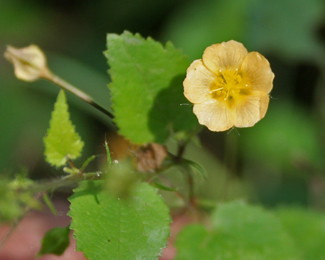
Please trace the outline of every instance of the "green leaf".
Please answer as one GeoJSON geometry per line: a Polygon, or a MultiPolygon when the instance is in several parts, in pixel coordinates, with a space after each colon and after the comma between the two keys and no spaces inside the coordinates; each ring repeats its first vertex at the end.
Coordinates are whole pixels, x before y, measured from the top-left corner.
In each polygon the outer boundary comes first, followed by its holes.
{"type": "Polygon", "coordinates": [[[210,231],[197,224],[187,227],[182,231],[177,239],[176,244],[178,254],[176,258],[178,260],[204,259],[207,260],[211,259],[234,260],[254,260],[256,259],[271,260],[275,259],[280,260],[288,260],[301,259],[291,239],[282,228],[280,222],[275,216],[259,207],[254,206],[250,206],[240,202],[232,202],[219,205],[217,209],[212,216],[213,227],[210,231]]]}
{"type": "Polygon", "coordinates": [[[107,39],[107,46],[108,50],[105,52],[110,68],[109,72],[113,81],[109,85],[111,92],[115,121],[119,128],[121,134],[135,143],[143,144],[153,142],[160,143],[164,143],[171,132],[186,131],[194,130],[198,125],[197,120],[192,111],[192,106],[180,105],[188,102],[183,95],[183,90],[182,81],[184,80],[186,70],[189,65],[188,59],[169,42],[164,47],[159,43],[150,38],[144,39],[138,34],[133,35],[129,32],[124,32],[122,35],[108,34],[107,39]]]}
{"type": "Polygon", "coordinates": [[[50,127],[48,130],[47,135],[44,139],[45,147],[45,152],[44,152],[46,161],[52,165],[58,167],[65,165],[67,161],[67,155],[71,159],[75,159],[80,156],[84,144],[81,140],[80,136],[75,132],[75,128],[70,120],[70,116],[68,111],[68,107],[65,94],[62,89],[59,94],[52,113],[52,117],[50,121],[50,127]]]}
{"type": "Polygon", "coordinates": [[[102,189],[103,181],[83,181],[70,198],[71,205],[69,215],[72,219],[71,227],[74,231],[74,237],[76,238],[77,250],[82,251],[87,258],[96,260],[117,259],[125,260],[142,259],[157,259],[161,252],[162,248],[166,246],[169,233],[169,229],[170,217],[168,213],[168,209],[161,198],[157,193],[155,188],[146,183],[140,183],[135,189],[132,197],[128,200],[120,199],[115,196],[111,196],[102,189]]]}
{"type": "Polygon", "coordinates": [[[48,254],[62,255],[66,249],[69,245],[70,241],[69,240],[69,230],[70,232],[69,226],[65,227],[57,227],[52,229],[47,232],[41,242],[42,246],[38,254],[37,255],[38,257],[43,255],[48,254]]]}
{"type": "Polygon", "coordinates": [[[293,237],[296,244],[299,249],[302,250],[303,254],[305,260],[323,260],[325,255],[325,249],[324,245],[325,237],[325,214],[322,212],[318,212],[305,209],[293,208],[282,208],[276,211],[276,215],[282,220],[282,224],[291,236],[293,237]]]}

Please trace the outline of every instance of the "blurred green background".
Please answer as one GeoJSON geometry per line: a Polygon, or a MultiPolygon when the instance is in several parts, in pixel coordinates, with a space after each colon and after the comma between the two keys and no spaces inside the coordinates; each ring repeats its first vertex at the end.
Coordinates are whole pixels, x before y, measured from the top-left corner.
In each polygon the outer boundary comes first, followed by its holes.
{"type": "MultiPolygon", "coordinates": [[[[104,107],[110,107],[108,84],[107,64],[103,54],[106,47],[106,33],[121,33],[126,30],[165,42],[170,40],[192,60],[200,58],[205,48],[212,44],[232,39],[242,42],[249,51],[258,51],[268,59],[275,74],[274,87],[269,109],[264,119],[252,128],[235,130],[224,133],[213,133],[203,129],[199,136],[203,147],[190,146],[187,152],[188,157],[200,162],[208,169],[209,182],[198,181],[197,192],[202,199],[220,199],[242,197],[268,205],[289,204],[307,205],[319,208],[325,208],[325,164],[324,160],[325,136],[325,82],[325,1],[319,0],[181,0],[177,1],[167,0],[118,0],[81,0],[77,1],[61,0],[0,0],[0,52],[4,53],[6,45],[22,47],[32,44],[38,44],[47,54],[49,66],[53,72],[92,95],[104,107]]],[[[17,80],[14,75],[12,66],[1,55],[0,63],[0,174],[15,173],[23,166],[28,168],[32,177],[36,178],[58,175],[57,171],[44,164],[42,139],[46,132],[52,108],[59,89],[50,83],[43,81],[28,83],[17,80]]],[[[90,155],[103,153],[103,140],[113,127],[108,119],[75,97],[68,95],[72,119],[86,144],[84,158],[90,155]]]]}

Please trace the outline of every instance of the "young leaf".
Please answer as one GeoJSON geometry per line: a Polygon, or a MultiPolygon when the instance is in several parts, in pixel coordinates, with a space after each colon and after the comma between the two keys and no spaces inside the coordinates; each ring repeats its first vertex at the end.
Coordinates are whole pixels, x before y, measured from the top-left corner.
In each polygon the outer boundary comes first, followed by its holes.
{"type": "Polygon", "coordinates": [[[69,230],[70,232],[69,226],[65,227],[57,227],[52,229],[47,232],[42,240],[42,247],[39,252],[37,256],[41,256],[47,254],[49,254],[62,255],[66,249],[69,245],[70,241],[69,240],[69,230]]]}
{"type": "Polygon", "coordinates": [[[75,132],[75,128],[70,120],[70,116],[68,111],[68,107],[65,94],[63,90],[61,90],[56,101],[50,122],[50,127],[48,130],[47,135],[44,139],[45,147],[45,152],[44,152],[46,161],[53,166],[59,167],[64,165],[67,161],[67,155],[71,159],[75,159],[80,156],[84,144],[81,139],[78,133],[75,132]]]}
{"type": "Polygon", "coordinates": [[[164,48],[160,43],[150,38],[144,39],[138,34],[133,35],[129,32],[124,32],[122,35],[108,34],[107,39],[107,46],[108,50],[105,52],[110,68],[109,72],[113,81],[108,85],[111,91],[113,107],[115,114],[115,121],[119,128],[122,135],[129,139],[134,143],[142,144],[154,142],[159,143],[164,143],[171,132],[188,131],[195,129],[198,125],[197,120],[192,112],[192,106],[180,106],[184,103],[188,103],[183,94],[183,87],[182,83],[185,77],[186,70],[189,65],[188,59],[169,42],[164,48]]]}
{"type": "Polygon", "coordinates": [[[197,225],[193,225],[185,228],[180,234],[176,242],[178,254],[176,258],[178,260],[204,259],[243,260],[257,259],[270,260],[296,260],[300,259],[299,251],[295,248],[292,240],[282,228],[280,222],[275,216],[259,207],[254,206],[250,206],[240,202],[231,202],[219,205],[217,209],[212,216],[213,226],[212,230],[206,230],[203,226],[197,225]]]}
{"type": "Polygon", "coordinates": [[[164,203],[161,197],[157,194],[156,189],[145,183],[140,183],[135,189],[132,198],[126,199],[120,199],[115,196],[110,196],[108,192],[102,190],[103,181],[83,181],[73,194],[69,199],[71,203],[69,215],[72,219],[71,227],[74,231],[74,237],[76,238],[77,250],[82,251],[87,258],[96,260],[117,259],[123,260],[144,259],[157,259],[162,249],[166,245],[169,234],[169,228],[170,218],[167,207],[164,203]]]}

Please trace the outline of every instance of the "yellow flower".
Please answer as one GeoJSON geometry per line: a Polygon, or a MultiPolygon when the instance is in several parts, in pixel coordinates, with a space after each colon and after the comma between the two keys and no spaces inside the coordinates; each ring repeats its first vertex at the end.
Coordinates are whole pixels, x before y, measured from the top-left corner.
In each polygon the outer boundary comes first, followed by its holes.
{"type": "Polygon", "coordinates": [[[265,116],[268,107],[269,99],[269,94],[272,89],[274,76],[269,63],[262,55],[257,52],[252,52],[248,53],[246,49],[241,43],[232,40],[218,44],[213,44],[205,49],[202,59],[193,61],[187,71],[186,78],[183,83],[184,87],[184,95],[190,102],[194,104],[193,111],[197,117],[200,124],[205,125],[212,131],[224,131],[234,127],[248,127],[252,126],[265,116]]]}

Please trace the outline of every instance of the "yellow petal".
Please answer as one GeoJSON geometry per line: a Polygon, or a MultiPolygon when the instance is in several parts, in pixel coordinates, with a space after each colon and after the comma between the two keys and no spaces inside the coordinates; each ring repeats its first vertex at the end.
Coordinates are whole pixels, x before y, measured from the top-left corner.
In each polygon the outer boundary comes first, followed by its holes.
{"type": "Polygon", "coordinates": [[[239,67],[243,60],[247,54],[247,50],[241,43],[231,40],[231,41],[220,43],[222,44],[214,44],[206,48],[203,55],[203,64],[210,70],[216,74],[220,74],[220,70],[233,70],[239,67]]]}
{"type": "Polygon", "coordinates": [[[256,52],[250,52],[244,59],[241,66],[239,70],[242,74],[243,80],[248,83],[250,87],[254,90],[262,91],[268,94],[272,90],[273,84],[274,75],[270,67],[269,63],[265,57],[260,54],[256,52]]]}
{"type": "Polygon", "coordinates": [[[190,66],[187,70],[187,74],[185,79],[183,83],[184,87],[184,95],[190,102],[195,103],[201,103],[206,101],[211,98],[210,89],[211,85],[215,82],[215,75],[210,71],[203,65],[202,60],[194,60],[190,66]]]}
{"type": "Polygon", "coordinates": [[[210,101],[199,104],[195,104],[193,110],[194,114],[196,115],[198,119],[200,124],[207,126],[209,130],[214,131],[223,131],[227,130],[233,126],[233,119],[231,113],[231,111],[224,102],[219,102],[215,100],[210,101]]]}
{"type": "Polygon", "coordinates": [[[233,112],[234,124],[237,127],[250,127],[257,123],[257,122],[265,116],[268,106],[269,100],[269,96],[263,92],[253,92],[253,94],[238,102],[236,104],[232,111],[233,112]]]}

